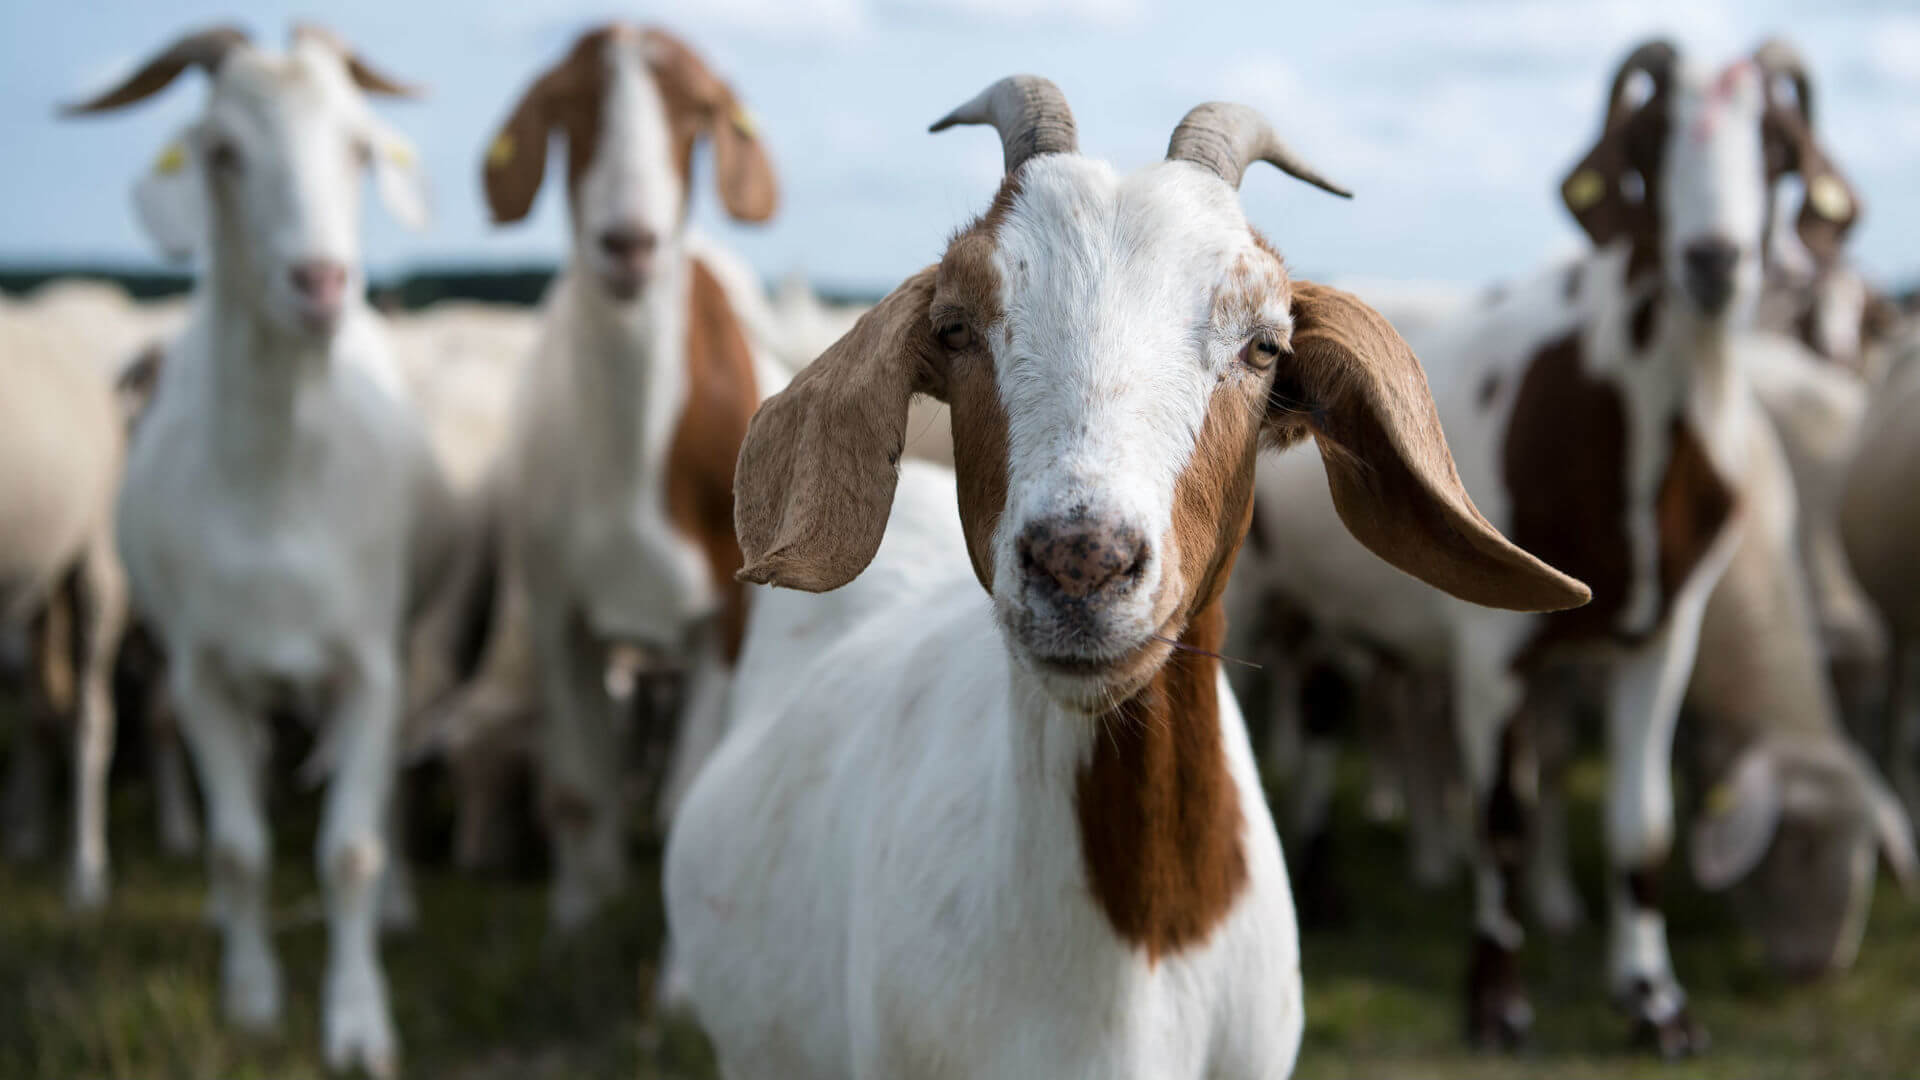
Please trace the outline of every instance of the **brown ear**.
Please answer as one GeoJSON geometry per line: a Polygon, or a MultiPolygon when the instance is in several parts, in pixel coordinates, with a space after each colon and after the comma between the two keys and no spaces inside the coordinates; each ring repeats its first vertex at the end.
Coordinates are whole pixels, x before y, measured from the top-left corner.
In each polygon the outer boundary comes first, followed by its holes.
{"type": "Polygon", "coordinates": [[[572,57],[542,75],[523,95],[486,150],[483,165],[484,188],[494,224],[517,222],[527,215],[542,184],[547,163],[549,136],[556,122],[554,108],[572,57]]]}
{"type": "Polygon", "coordinates": [[[1768,117],[1769,159],[1776,175],[1796,170],[1802,179],[1804,193],[1795,228],[1802,242],[1819,266],[1826,267],[1839,257],[1847,237],[1861,214],[1858,194],[1819,145],[1802,112],[1790,105],[1774,104],[1768,117]]]}
{"type": "Polygon", "coordinates": [[[758,409],[742,445],[735,474],[735,525],[744,560],[740,580],[816,592],[835,589],[856,577],[872,560],[883,536],[893,496],[911,396],[933,389],[937,345],[928,321],[937,267],[929,267],[909,279],[865,315],[842,338],[758,409]]]}
{"type": "Polygon", "coordinates": [[[1667,121],[1666,96],[1677,54],[1671,43],[1653,39],[1640,45],[1624,59],[1611,81],[1601,133],[1597,142],[1561,183],[1560,192],[1566,207],[1597,247],[1624,235],[1636,237],[1636,246],[1651,247],[1645,242],[1658,228],[1651,185],[1657,181],[1656,157],[1664,138],[1667,121]],[[1652,80],[1653,92],[1646,101],[1630,108],[1623,99],[1629,80],[1637,71],[1652,80]],[[1639,172],[1642,186],[1637,200],[1628,197],[1624,182],[1630,172],[1639,172]]]}
{"type": "Polygon", "coordinates": [[[712,144],[716,190],[730,216],[741,222],[762,222],[771,217],[777,204],[777,180],[753,119],[726,83],[715,75],[691,48],[672,34],[652,28],[645,33],[646,51],[655,69],[674,96],[682,100],[699,115],[700,130],[712,144]]]}
{"type": "Polygon", "coordinates": [[[1400,569],[1459,598],[1487,606],[1525,611],[1550,611],[1579,606],[1591,598],[1588,588],[1512,544],[1480,515],[1461,484],[1421,368],[1412,351],[1382,316],[1350,294],[1302,280],[1293,282],[1292,359],[1284,359],[1270,398],[1268,422],[1273,440],[1283,445],[1310,432],[1319,444],[1334,503],[1349,531],[1374,553],[1400,569]]]}

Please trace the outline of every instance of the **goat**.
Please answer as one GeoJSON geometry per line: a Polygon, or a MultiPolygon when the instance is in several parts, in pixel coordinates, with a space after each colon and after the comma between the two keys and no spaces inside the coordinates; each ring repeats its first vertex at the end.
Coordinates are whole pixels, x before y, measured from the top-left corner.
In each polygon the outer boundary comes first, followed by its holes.
{"type": "Polygon", "coordinates": [[[39,747],[46,726],[70,732],[73,755],[73,839],[67,898],[73,908],[96,909],[108,900],[109,872],[106,830],[106,782],[116,734],[111,674],[128,617],[127,584],[113,541],[113,501],[124,454],[123,422],[104,370],[57,331],[30,329],[25,314],[0,316],[7,345],[0,358],[0,503],[0,667],[25,687],[31,715],[16,730],[7,802],[8,856],[31,857],[43,842],[45,765],[39,747]]]}
{"type": "Polygon", "coordinates": [[[624,789],[613,699],[605,689],[612,647],[630,642],[691,665],[689,700],[662,804],[667,812],[718,736],[730,670],[738,654],[748,604],[732,522],[732,465],[753,410],[786,377],[740,316],[745,271],[687,226],[693,150],[701,138],[711,143],[718,194],[731,217],[752,223],[772,216],[776,198],[774,173],[750,117],[734,94],[686,45],[665,31],[612,24],[588,32],[522,95],[487,150],[483,179],[496,224],[526,216],[543,181],[550,135],[565,135],[572,242],[568,264],[546,297],[537,354],[526,369],[517,422],[502,468],[503,564],[493,643],[462,710],[515,716],[531,711],[527,681],[537,683],[542,804],[556,865],[550,919],[564,930],[586,921],[625,881],[624,789]]]}
{"type": "Polygon", "coordinates": [[[1914,530],[1920,519],[1920,443],[1912,418],[1920,404],[1920,344],[1909,340],[1887,383],[1880,389],[1862,425],[1855,455],[1842,488],[1839,521],[1848,561],[1884,622],[1888,638],[1888,685],[1886,691],[1884,733],[1888,741],[1890,775],[1912,818],[1920,821],[1920,579],[1913,556],[1914,530]]]}
{"type": "Polygon", "coordinates": [[[207,802],[212,903],[224,936],[223,995],[226,1018],[247,1030],[272,1028],[281,1013],[280,975],[267,921],[271,839],[261,786],[268,711],[293,708],[320,718],[316,762],[332,769],[316,846],[331,943],[323,1000],[323,1051],[329,1066],[391,1074],[398,1054],[376,942],[377,891],[389,856],[381,834],[393,783],[396,733],[404,694],[400,641],[406,615],[436,575],[451,501],[404,393],[379,322],[365,302],[358,258],[358,173],[370,168],[386,206],[407,225],[425,222],[413,150],[370,112],[361,93],[404,94],[409,88],[377,72],[324,30],[299,26],[285,55],[254,47],[240,30],[221,27],[184,35],[111,90],[68,109],[91,114],[132,105],[157,93],[192,66],[209,76],[203,113],[171,142],[134,192],[141,219],[164,251],[202,256],[203,267],[188,328],[169,345],[154,400],[132,443],[118,507],[118,537],[138,608],[166,654],[169,690],[207,802]]]}
{"type": "Polygon", "coordinates": [[[1859,947],[1872,897],[1877,853],[1883,852],[1899,880],[1911,887],[1917,872],[1914,839],[1903,810],[1870,762],[1849,740],[1828,682],[1809,590],[1797,552],[1794,488],[1782,446],[1769,425],[1752,425],[1745,486],[1750,522],[1704,613],[1699,653],[1686,696],[1686,720],[1707,795],[1692,831],[1691,862],[1697,880],[1710,890],[1734,887],[1735,908],[1777,971],[1804,979],[1850,966],[1859,947]]]}
{"type": "MultiPolygon", "coordinates": [[[[1651,41],[1632,51],[1612,79],[1601,138],[1562,184],[1563,199],[1596,245],[1589,254],[1519,285],[1427,337],[1422,350],[1466,486],[1516,542],[1593,586],[1593,604],[1543,618],[1482,611],[1446,602],[1402,577],[1379,574],[1335,536],[1325,497],[1304,484],[1299,464],[1275,458],[1262,473],[1263,518],[1295,597],[1314,596],[1319,616],[1450,675],[1462,758],[1477,806],[1476,915],[1466,1000],[1468,1034],[1476,1043],[1512,1045],[1530,1029],[1532,1014],[1516,961],[1523,934],[1516,907],[1530,835],[1552,835],[1534,827],[1530,725],[1518,722],[1566,696],[1540,684],[1545,667],[1585,653],[1602,664],[1610,760],[1605,827],[1612,869],[1609,980],[1638,1033],[1669,1055],[1705,1045],[1669,959],[1657,893],[1672,838],[1671,742],[1709,595],[1738,543],[1750,426],[1762,422],[1734,343],[1758,296],[1775,181],[1797,171],[1813,192],[1843,184],[1795,104],[1776,84],[1805,66],[1777,41],[1717,74],[1682,65],[1671,44],[1651,41]],[[1637,74],[1653,91],[1637,105],[1623,95],[1637,74]]],[[[1801,210],[1798,227],[1814,244],[1836,227],[1817,197],[1801,210]]],[[[1573,891],[1536,878],[1535,895],[1573,891]]]]}
{"type": "Polygon", "coordinates": [[[669,833],[664,886],[681,983],[717,1045],[724,1073],[736,1076],[1278,1076],[1290,1071],[1302,1027],[1298,951],[1287,877],[1238,712],[1215,659],[1223,639],[1222,587],[1246,527],[1257,446],[1316,436],[1347,521],[1383,558],[1474,601],[1541,610],[1582,603],[1587,590],[1514,547],[1486,524],[1460,489],[1416,359],[1382,319],[1351,296],[1290,276],[1240,210],[1236,188],[1254,159],[1337,193],[1245,106],[1200,105],[1174,130],[1166,162],[1127,176],[1078,153],[1073,119],[1058,88],[1037,76],[1005,78],[933,126],[991,123],[1001,135],[1006,173],[990,209],[755,414],[734,479],[744,580],[834,596],[763,595],[755,605],[726,739],[694,783],[669,833]],[[958,473],[900,460],[914,393],[950,404],[958,473]]]}

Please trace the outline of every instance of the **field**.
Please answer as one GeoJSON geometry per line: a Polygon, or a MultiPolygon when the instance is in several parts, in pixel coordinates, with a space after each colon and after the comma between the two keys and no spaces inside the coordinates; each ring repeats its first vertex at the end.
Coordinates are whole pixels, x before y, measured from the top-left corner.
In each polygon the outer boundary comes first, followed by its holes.
{"type": "MultiPolygon", "coordinates": [[[[1343,928],[1305,935],[1308,1025],[1299,1071],[1301,1078],[1782,1078],[1920,1077],[1920,907],[1883,883],[1860,962],[1850,976],[1807,988],[1771,980],[1736,932],[1724,905],[1673,880],[1675,959],[1716,1042],[1711,1057],[1673,1065],[1625,1049],[1623,1023],[1608,1007],[1593,976],[1602,964],[1599,936],[1590,930],[1565,941],[1535,940],[1530,971],[1541,1019],[1532,1049],[1516,1059],[1496,1059],[1467,1053],[1458,1040],[1455,995],[1461,981],[1465,886],[1429,896],[1407,886],[1397,832],[1359,822],[1356,775],[1344,783],[1337,866],[1351,900],[1343,928]]],[[[0,867],[0,1078],[293,1078],[318,1076],[317,991],[324,947],[311,861],[311,797],[285,800],[275,885],[288,1008],[284,1031],[259,1042],[228,1035],[218,1022],[217,941],[201,920],[200,867],[167,862],[153,853],[146,795],[136,778],[116,790],[116,893],[108,913],[80,919],[63,911],[55,866],[0,867]]],[[[713,1075],[705,1041],[691,1024],[642,1017],[640,1000],[661,928],[650,850],[631,897],[586,938],[561,945],[546,939],[539,879],[474,879],[429,866],[419,872],[421,923],[411,934],[389,938],[385,952],[408,1076],[437,1078],[702,1077],[713,1075]]],[[[1576,831],[1591,834],[1599,773],[1591,764],[1575,771],[1576,831]]],[[[1599,858],[1590,845],[1579,850],[1579,869],[1591,903],[1598,894],[1599,858]]]]}

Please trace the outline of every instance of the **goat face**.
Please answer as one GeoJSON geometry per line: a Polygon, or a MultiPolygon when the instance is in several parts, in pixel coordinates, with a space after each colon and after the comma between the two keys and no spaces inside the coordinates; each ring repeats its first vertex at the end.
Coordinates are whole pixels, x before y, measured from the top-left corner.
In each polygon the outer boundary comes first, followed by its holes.
{"type": "Polygon", "coordinates": [[[495,222],[517,221],[527,213],[543,177],[549,132],[563,132],[567,143],[573,258],[613,300],[624,303],[639,299],[685,227],[694,145],[703,136],[712,142],[717,185],[728,212],[739,221],[761,221],[772,215],[775,199],[775,179],[751,121],[731,91],[683,44],[667,33],[615,24],[584,34],[560,63],[544,73],[525,93],[488,149],[485,170],[486,190],[495,222]]]}
{"type": "Polygon", "coordinates": [[[1001,130],[1009,171],[988,213],[953,239],[940,263],[912,277],[757,414],[742,450],[736,480],[736,518],[749,580],[820,590],[850,581],[873,555],[886,521],[910,394],[918,390],[951,404],[960,514],[974,573],[989,593],[1010,651],[1061,704],[1096,709],[1137,691],[1164,663],[1194,617],[1217,600],[1248,521],[1255,452],[1261,439],[1284,446],[1311,432],[1321,441],[1332,485],[1356,534],[1386,558],[1450,590],[1513,606],[1565,606],[1582,600],[1581,588],[1510,546],[1479,518],[1459,487],[1416,360],[1380,316],[1343,293],[1290,279],[1279,257],[1249,228],[1235,193],[1245,164],[1258,157],[1328,187],[1285,150],[1257,114],[1238,106],[1201,105],[1175,134],[1168,161],[1126,176],[1075,153],[1071,117],[1052,83],[1028,75],[1002,81],[942,123],[991,122],[1001,130]]]}
{"type": "Polygon", "coordinates": [[[408,226],[424,225],[426,211],[410,146],[371,114],[360,91],[402,95],[410,89],[374,71],[324,29],[300,27],[288,54],[277,55],[252,47],[237,30],[209,30],[183,37],[114,89],[70,111],[95,112],[121,107],[156,93],[188,66],[200,66],[210,75],[210,92],[202,115],[170,143],[134,191],[141,217],[164,252],[181,258],[209,244],[221,268],[222,288],[234,290],[270,325],[289,335],[326,338],[336,329],[347,304],[364,286],[358,238],[360,173],[371,169],[388,208],[408,226]]]}
{"type": "Polygon", "coordinates": [[[1629,276],[1654,271],[1704,319],[1739,324],[1749,319],[1760,292],[1768,256],[1775,191],[1785,174],[1799,173],[1808,191],[1799,222],[1800,237],[1809,249],[1834,250],[1857,213],[1851,191],[1812,141],[1809,96],[1804,66],[1783,44],[1769,43],[1754,54],[1716,71],[1683,61],[1669,44],[1652,41],[1633,52],[1614,77],[1600,140],[1561,186],[1568,207],[1597,245],[1626,241],[1629,276]],[[1638,104],[1628,101],[1637,76],[1649,87],[1638,104]]]}

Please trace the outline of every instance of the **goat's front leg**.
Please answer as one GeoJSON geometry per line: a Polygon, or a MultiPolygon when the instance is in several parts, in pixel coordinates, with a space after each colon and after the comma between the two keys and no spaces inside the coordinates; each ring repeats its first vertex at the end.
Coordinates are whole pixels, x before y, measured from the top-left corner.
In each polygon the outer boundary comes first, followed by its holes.
{"type": "Polygon", "coordinates": [[[603,651],[575,616],[546,610],[535,617],[535,645],[543,689],[541,806],[553,850],[555,879],[550,900],[550,920],[555,930],[565,933],[580,928],[623,888],[626,873],[623,787],[621,781],[623,749],[604,682],[603,651]]]}
{"type": "Polygon", "coordinates": [[[199,824],[183,753],[179,729],[164,679],[157,679],[145,694],[144,705],[149,741],[158,835],[161,849],[169,856],[184,857],[197,852],[200,842],[199,824]]]}
{"type": "Polygon", "coordinates": [[[227,1020],[244,1029],[261,1032],[277,1025],[281,1008],[280,973],[268,930],[267,891],[272,851],[260,782],[268,732],[239,702],[231,687],[212,668],[211,659],[199,649],[182,649],[170,669],[180,725],[197,769],[209,816],[210,907],[223,934],[223,999],[227,1020]]]}
{"type": "Polygon", "coordinates": [[[681,710],[682,719],[673,745],[666,777],[656,811],[656,819],[663,833],[704,764],[721,742],[726,732],[731,669],[722,656],[716,634],[711,629],[705,631],[694,657],[685,704],[681,710]]]}
{"type": "Polygon", "coordinates": [[[389,862],[386,840],[389,802],[392,794],[400,698],[396,655],[371,650],[357,659],[332,717],[338,754],[336,769],[326,794],[317,848],[318,868],[325,887],[330,947],[323,1008],[325,1060],[332,1069],[361,1067],[374,1076],[391,1076],[397,1063],[398,1048],[389,1011],[385,977],[380,964],[377,937],[382,876],[389,862]]]}
{"type": "Polygon", "coordinates": [[[68,889],[68,905],[83,911],[103,907],[108,897],[107,780],[115,743],[116,718],[111,684],[113,667],[127,623],[128,603],[124,573],[112,549],[110,537],[101,536],[89,547],[70,590],[75,618],[74,639],[77,646],[77,687],[74,740],[74,853],[68,889]]]}
{"type": "Polygon", "coordinates": [[[1525,938],[1518,907],[1538,784],[1521,684],[1509,666],[1517,620],[1470,619],[1455,642],[1455,724],[1475,812],[1474,876],[1475,912],[1466,998],[1468,1039],[1476,1046],[1512,1049],[1530,1033],[1534,1013],[1519,970],[1519,950],[1525,938]]]}
{"type": "Polygon", "coordinates": [[[1606,804],[1606,837],[1612,873],[1608,891],[1611,913],[1609,975],[1615,1000],[1633,1017],[1636,1038],[1648,1041],[1667,1058],[1704,1050],[1707,1036],[1688,1012],[1686,995],[1672,969],[1660,899],[1661,883],[1671,849],[1674,825],[1671,756],[1675,725],[1697,648],[1702,606],[1683,593],[1662,630],[1615,666],[1611,679],[1608,719],[1610,771],[1606,804]]]}

